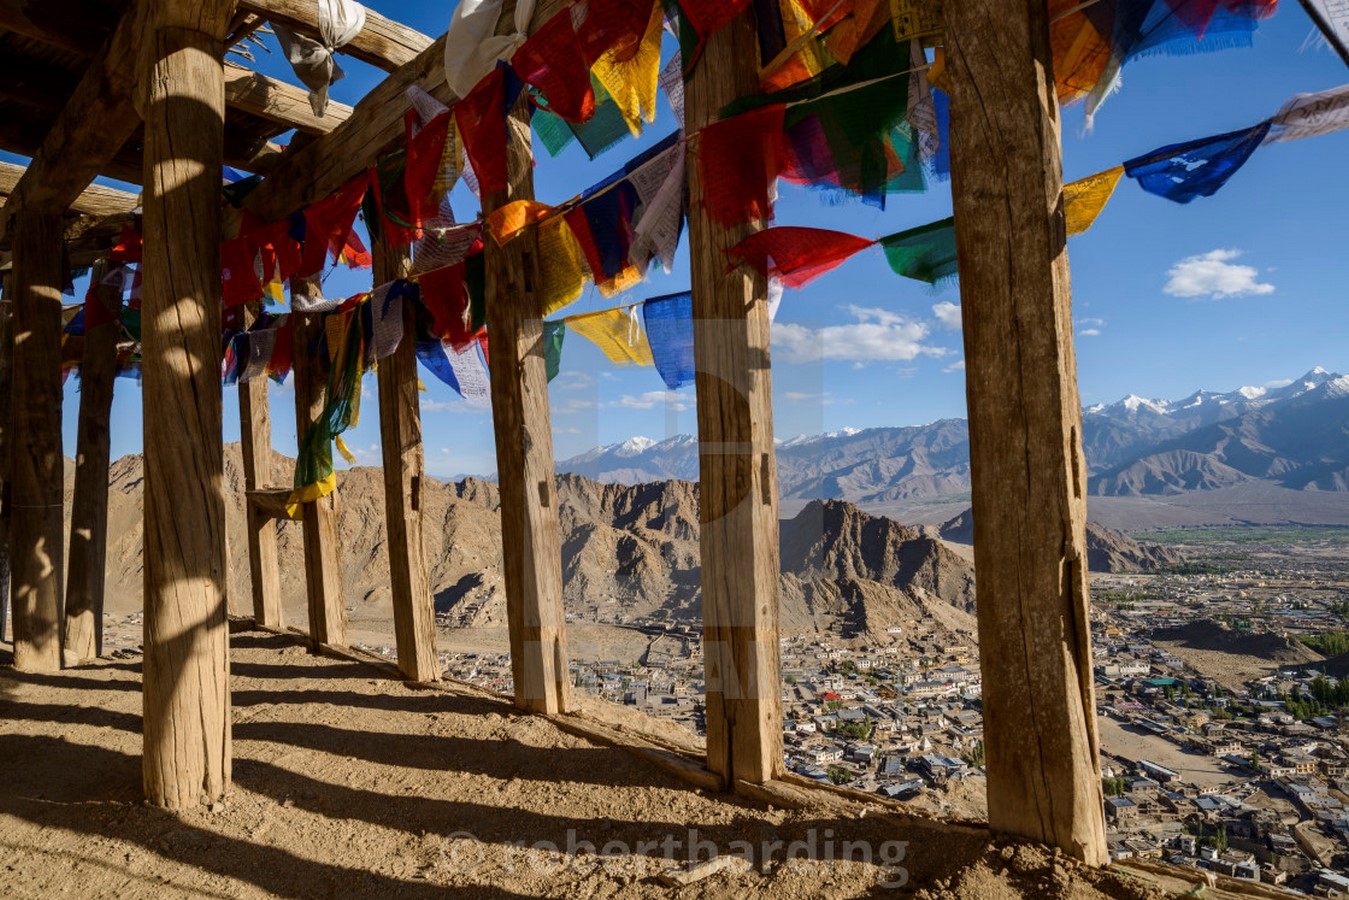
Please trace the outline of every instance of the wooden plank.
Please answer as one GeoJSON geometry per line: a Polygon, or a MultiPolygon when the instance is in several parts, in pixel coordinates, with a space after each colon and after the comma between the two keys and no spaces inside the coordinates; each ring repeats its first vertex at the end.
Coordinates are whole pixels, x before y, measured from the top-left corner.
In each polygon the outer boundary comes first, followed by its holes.
{"type": "Polygon", "coordinates": [[[82,0],[63,0],[59,3],[41,2],[37,0],[0,0],[0,28],[86,57],[97,53],[108,30],[112,28],[116,20],[116,14],[100,4],[82,0]]]}
{"type": "Polygon", "coordinates": [[[49,672],[61,669],[61,609],[63,593],[63,486],[61,352],[61,289],[63,277],[60,219],[54,214],[25,214],[19,219],[15,234],[13,282],[15,301],[13,317],[14,357],[12,380],[11,507],[12,587],[15,667],[21,671],[49,672]]]}
{"type": "MultiPolygon", "coordinates": [[[[311,653],[316,652],[321,644],[341,645],[346,643],[346,619],[337,528],[336,492],[301,505],[311,653]]],[[[323,318],[318,315],[293,314],[293,378],[296,406],[297,441],[302,440],[304,433],[323,412],[327,359],[318,359],[310,349],[323,327],[323,318]]],[[[316,275],[312,280],[291,279],[292,296],[320,291],[316,275]]]]}
{"type": "Polygon", "coordinates": [[[946,0],[945,52],[952,81],[952,182],[962,297],[971,454],[975,563],[979,578],[978,620],[987,759],[989,823],[994,830],[1052,844],[1095,866],[1107,861],[1093,691],[1085,543],[1085,484],[1062,195],[1060,124],[1053,86],[1047,12],[1044,1],[946,0]]]}
{"type": "MultiPolygon", "coordinates": [[[[415,347],[416,309],[411,303],[403,303],[403,337],[393,354],[379,361],[377,375],[384,480],[387,542],[398,664],[405,677],[414,681],[435,681],[441,675],[436,648],[435,614],[423,536],[423,488],[425,472],[415,347]]],[[[374,281],[380,285],[408,275],[411,260],[408,247],[395,248],[378,239],[373,246],[374,281]]]]}
{"type": "Polygon", "coordinates": [[[224,64],[226,102],[231,107],[289,128],[319,134],[330,132],[351,115],[351,107],[331,100],[322,117],[314,115],[306,90],[266,76],[231,62],[224,64]]]}
{"type": "MultiPolygon", "coordinates": [[[[280,628],[284,624],[278,556],[277,531],[274,516],[265,513],[253,499],[253,492],[259,488],[273,484],[270,412],[266,377],[256,377],[238,383],[238,393],[242,454],[247,502],[246,509],[251,588],[255,621],[267,627],[280,628]]],[[[245,311],[246,323],[250,327],[256,319],[260,304],[252,304],[245,311]]]]}
{"type": "Polygon", "coordinates": [[[10,463],[10,446],[12,441],[11,403],[12,395],[11,391],[14,357],[14,333],[13,328],[14,296],[10,273],[5,273],[0,279],[0,642],[8,639],[9,604],[11,575],[10,530],[12,479],[10,463]]]}
{"type": "Polygon", "coordinates": [[[92,269],[93,301],[108,308],[111,318],[90,328],[87,315],[83,356],[80,368],[80,392],[75,481],[72,505],[67,570],[64,649],[76,660],[90,660],[102,655],[104,594],[107,535],[107,507],[110,454],[110,415],[116,374],[117,344],[122,332],[119,319],[122,302],[121,287],[102,284],[108,269],[104,262],[92,269]]]}
{"type": "MultiPolygon", "coordinates": [[[[50,123],[46,120],[25,115],[15,112],[0,118],[0,150],[28,157],[35,157],[40,151],[50,123]]],[[[140,156],[120,147],[110,159],[97,167],[95,174],[138,185],[143,178],[143,168],[140,156]]],[[[8,227],[4,223],[11,213],[0,213],[0,236],[7,237],[8,227]]],[[[17,210],[17,205],[9,209],[17,210]]]]}
{"type": "MultiPolygon", "coordinates": [[[[365,26],[357,36],[339,52],[391,72],[411,61],[433,42],[432,38],[367,8],[365,26]]],[[[317,5],[309,0],[242,0],[240,8],[254,13],[272,22],[316,38],[319,34],[317,5]]]]}
{"type": "MultiPolygon", "coordinates": [[[[223,469],[221,362],[220,200],[218,179],[202,175],[220,171],[224,110],[221,40],[199,31],[165,27],[151,31],[146,88],[143,320],[144,479],[144,786],[149,803],[174,809],[218,803],[230,785],[230,717],[223,469]]],[[[198,6],[204,16],[213,3],[198,6]]]]}
{"type": "MultiPolygon", "coordinates": [[[[699,439],[702,591],[708,767],[729,782],[765,782],[780,774],[784,765],[778,632],[779,600],[778,510],[769,353],[769,327],[765,280],[743,268],[727,271],[725,250],[762,226],[762,222],[729,230],[713,223],[702,205],[696,165],[689,164],[691,210],[689,218],[699,439]]],[[[720,109],[735,97],[758,90],[757,49],[752,13],[748,11],[710,39],[687,87],[687,125],[691,132],[717,119],[720,109]]]]}
{"type": "MultiPolygon", "coordinates": [[[[536,228],[532,226],[504,247],[489,239],[485,250],[487,327],[491,336],[491,393],[501,501],[503,560],[516,706],[537,712],[556,713],[568,710],[570,686],[562,598],[561,545],[541,313],[533,285],[539,284],[539,260],[536,228]]],[[[523,94],[508,118],[511,135],[508,151],[508,189],[484,195],[482,207],[485,215],[514,200],[533,200],[534,194],[527,98],[523,94]]]]}
{"type": "MultiPolygon", "coordinates": [[[[77,214],[101,217],[127,213],[139,206],[139,198],[135,194],[97,184],[91,184],[70,204],[69,210],[77,214]]],[[[0,194],[8,195],[12,192],[25,172],[25,167],[10,162],[0,161],[0,194]]]]}
{"type": "MultiPolygon", "coordinates": [[[[292,148],[267,180],[245,199],[244,207],[265,221],[275,221],[331,194],[370,165],[382,153],[404,138],[403,116],[409,106],[404,92],[412,85],[419,86],[449,105],[458,99],[447,86],[444,75],[444,36],[394,71],[357,103],[346,123],[302,148],[292,148]]],[[[538,0],[530,30],[546,22],[550,16],[569,6],[569,0],[538,0]]],[[[501,14],[502,22],[510,22],[514,4],[508,0],[501,14]]]]}

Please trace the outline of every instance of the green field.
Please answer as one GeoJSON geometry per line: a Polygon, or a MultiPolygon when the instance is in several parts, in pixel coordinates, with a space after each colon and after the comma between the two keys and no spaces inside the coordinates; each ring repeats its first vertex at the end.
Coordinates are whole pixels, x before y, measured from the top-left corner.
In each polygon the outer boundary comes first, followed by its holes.
{"type": "Polygon", "coordinates": [[[1207,545],[1226,544],[1288,546],[1340,546],[1349,545],[1349,526],[1262,526],[1236,526],[1205,528],[1180,528],[1135,532],[1132,536],[1141,541],[1149,541],[1165,545],[1207,545]]]}

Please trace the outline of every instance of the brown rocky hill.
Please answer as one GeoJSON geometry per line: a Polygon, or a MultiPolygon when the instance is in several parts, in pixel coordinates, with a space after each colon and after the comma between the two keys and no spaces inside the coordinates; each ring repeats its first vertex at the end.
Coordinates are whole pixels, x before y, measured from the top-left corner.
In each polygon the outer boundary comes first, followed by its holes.
{"type": "MultiPolygon", "coordinates": [[[[1146,572],[1182,561],[1179,555],[1170,549],[1154,543],[1137,541],[1123,533],[1092,522],[1087,522],[1087,550],[1089,571],[1103,573],[1146,572]]],[[[939,531],[942,538],[956,543],[973,544],[973,527],[972,510],[968,509],[940,526],[939,531]]]]}
{"type": "MultiPolygon", "coordinates": [[[[787,632],[810,632],[837,624],[858,633],[928,621],[950,631],[973,632],[973,576],[968,564],[919,532],[838,501],[812,504],[782,526],[782,626],[787,632]]],[[[599,483],[578,475],[558,477],[563,549],[564,599],[569,620],[618,624],[636,619],[693,620],[700,616],[697,485],[679,480],[630,486],[599,483]]],[[[455,484],[431,480],[424,487],[425,530],[430,577],[437,611],[455,625],[494,625],[505,623],[497,485],[468,478],[455,484]]],[[[389,596],[382,471],[371,467],[339,472],[338,503],[343,582],[352,619],[388,619],[389,596]]],[[[129,456],[114,462],[110,475],[107,609],[128,613],[141,607],[141,457],[129,456]]],[[[230,606],[235,614],[251,611],[240,448],[228,444],[225,457],[230,606]]],[[[302,622],[305,604],[301,529],[297,523],[281,522],[278,537],[284,604],[291,621],[302,622]]],[[[277,454],[273,470],[288,474],[294,462],[277,454]]]]}
{"type": "Polygon", "coordinates": [[[1282,665],[1295,665],[1322,661],[1322,656],[1293,638],[1267,632],[1255,633],[1240,631],[1213,620],[1201,620],[1174,627],[1155,629],[1149,636],[1155,641],[1183,649],[1218,652],[1241,657],[1252,657],[1282,665]]]}

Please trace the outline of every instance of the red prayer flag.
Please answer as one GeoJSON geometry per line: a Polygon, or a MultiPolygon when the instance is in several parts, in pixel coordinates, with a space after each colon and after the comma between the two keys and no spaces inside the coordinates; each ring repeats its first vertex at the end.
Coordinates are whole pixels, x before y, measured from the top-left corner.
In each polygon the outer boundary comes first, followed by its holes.
{"type": "Polygon", "coordinates": [[[466,265],[462,262],[455,265],[434,270],[418,276],[422,304],[432,315],[432,329],[436,337],[448,341],[459,352],[474,339],[470,321],[469,302],[465,284],[466,265]]]}
{"type": "MultiPolygon", "coordinates": [[[[751,0],[679,0],[680,9],[690,25],[699,36],[700,44],[729,23],[749,6],[751,0]]],[[[686,66],[691,63],[686,61],[686,66]]]]}
{"type": "Polygon", "coordinates": [[[142,262],[143,248],[142,235],[138,228],[131,224],[122,224],[118,243],[110,252],[109,259],[113,262],[131,262],[138,263],[142,262]]]}
{"type": "Polygon", "coordinates": [[[304,211],[306,227],[302,264],[298,276],[309,277],[322,271],[328,257],[337,258],[345,246],[369,184],[370,175],[366,172],[354,178],[331,196],[311,206],[304,211]]]}
{"type": "Polygon", "coordinates": [[[547,100],[547,109],[565,120],[578,123],[588,121],[595,112],[595,98],[587,64],[573,26],[570,12],[566,10],[550,19],[519,48],[511,59],[511,65],[523,81],[540,91],[547,100]]]}
{"type": "Polygon", "coordinates": [[[409,109],[405,116],[407,148],[404,176],[404,186],[409,205],[411,224],[417,228],[438,216],[441,197],[436,196],[435,187],[442,167],[451,114],[448,110],[437,116],[414,134],[417,118],[415,109],[409,109]]]}
{"type": "Polygon", "coordinates": [[[701,189],[701,200],[714,222],[726,227],[733,227],[772,216],[770,188],[785,166],[784,133],[784,104],[771,104],[709,125],[699,133],[696,151],[701,189]]]}
{"type": "Polygon", "coordinates": [[[263,286],[257,278],[254,262],[256,257],[256,247],[251,237],[239,237],[222,243],[221,247],[223,302],[226,307],[246,304],[257,300],[263,295],[263,286]]]}
{"type": "Polygon", "coordinates": [[[860,251],[874,245],[875,241],[832,230],[791,226],[783,226],[763,230],[749,236],[726,252],[743,260],[763,275],[780,277],[785,286],[796,288],[831,270],[860,251]]]}
{"type": "Polygon", "coordinates": [[[506,158],[507,150],[505,70],[498,66],[465,97],[456,104],[453,110],[466,150],[477,178],[482,196],[506,190],[508,184],[506,158]]]}
{"type": "Polygon", "coordinates": [[[652,16],[653,0],[591,0],[586,5],[586,16],[576,32],[587,70],[602,56],[611,49],[631,45],[634,53],[652,16]]]}

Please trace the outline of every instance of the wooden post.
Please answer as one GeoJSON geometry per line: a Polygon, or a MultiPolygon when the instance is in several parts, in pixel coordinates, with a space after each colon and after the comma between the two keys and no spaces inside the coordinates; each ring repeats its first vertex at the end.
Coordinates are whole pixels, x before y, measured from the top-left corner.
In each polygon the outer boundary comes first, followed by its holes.
{"type": "Polygon", "coordinates": [[[5,272],[0,290],[0,642],[8,639],[8,629],[11,563],[10,548],[10,497],[12,489],[12,477],[9,448],[12,441],[11,394],[14,354],[13,311],[13,290],[10,275],[5,272]]]}
{"type": "MultiPolygon", "coordinates": [[[[692,153],[689,172],[692,201],[689,219],[699,437],[702,592],[708,767],[733,785],[740,780],[759,784],[783,773],[783,744],[778,629],[779,591],[778,503],[772,417],[769,329],[765,280],[742,267],[728,273],[724,251],[763,225],[759,223],[729,230],[712,223],[700,201],[701,193],[692,153]]],[[[747,11],[710,39],[687,87],[687,127],[691,133],[717,119],[721,108],[737,96],[758,91],[757,48],[752,11],[747,11]]]]}
{"type": "Polygon", "coordinates": [[[14,287],[14,356],[11,412],[14,437],[10,444],[13,485],[11,493],[12,587],[15,665],[20,671],[47,672],[59,670],[62,664],[63,496],[61,345],[62,231],[58,215],[21,212],[16,222],[12,280],[14,287]]]}
{"type": "MultiPolygon", "coordinates": [[[[249,548],[250,574],[255,622],[263,627],[282,628],[284,620],[281,596],[276,523],[273,517],[262,513],[252,499],[245,501],[249,548]]],[[[238,384],[238,393],[243,466],[246,492],[272,487],[272,458],[271,429],[267,379],[264,375],[238,384]]],[[[245,315],[249,325],[256,319],[258,308],[256,304],[247,309],[245,315]]]]}
{"type": "MultiPolygon", "coordinates": [[[[439,680],[439,662],[436,650],[435,614],[424,547],[422,497],[425,476],[415,346],[415,307],[403,302],[403,337],[393,354],[378,361],[377,377],[386,507],[386,528],[398,663],[405,677],[416,682],[439,680]]],[[[392,248],[383,240],[376,240],[373,247],[375,283],[382,284],[407,276],[411,258],[406,248],[392,248]]]]}
{"type": "MultiPolygon", "coordinates": [[[[516,706],[537,712],[565,712],[569,705],[570,682],[562,600],[561,546],[541,312],[533,287],[539,282],[537,231],[534,225],[503,247],[489,238],[485,248],[487,326],[490,337],[491,391],[501,498],[503,557],[516,706]]],[[[527,98],[523,93],[509,116],[508,188],[482,197],[484,216],[511,201],[534,199],[527,98]]]]}
{"type": "Polygon", "coordinates": [[[971,452],[974,528],[990,825],[995,830],[1053,844],[1089,864],[1107,863],[1090,644],[1085,543],[1085,485],[1062,196],[1060,129],[1044,0],[945,0],[946,53],[952,84],[952,180],[962,300],[971,452]]]}
{"type": "Polygon", "coordinates": [[[91,326],[87,309],[85,319],[85,343],[80,372],[80,396],[75,480],[72,507],[66,593],[65,649],[76,661],[101,657],[102,649],[107,520],[108,474],[110,459],[110,414],[113,397],[122,300],[120,280],[116,286],[103,285],[108,266],[101,262],[92,269],[91,301],[107,309],[110,319],[91,326]]]}
{"type": "Polygon", "coordinates": [[[221,365],[220,194],[224,105],[221,40],[187,28],[160,27],[149,34],[145,121],[143,364],[145,499],[144,786],[150,803],[175,809],[218,802],[230,782],[230,713],[225,556],[221,365]]]}
{"type": "MultiPolygon", "coordinates": [[[[337,529],[336,492],[317,500],[301,504],[311,652],[317,652],[320,644],[341,645],[346,644],[346,616],[337,529]]],[[[322,315],[292,314],[293,330],[293,370],[297,424],[297,442],[302,441],[306,430],[322,415],[327,362],[312,355],[311,346],[323,329],[322,315]]],[[[317,276],[312,279],[291,279],[292,296],[319,292],[317,276]]]]}

